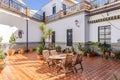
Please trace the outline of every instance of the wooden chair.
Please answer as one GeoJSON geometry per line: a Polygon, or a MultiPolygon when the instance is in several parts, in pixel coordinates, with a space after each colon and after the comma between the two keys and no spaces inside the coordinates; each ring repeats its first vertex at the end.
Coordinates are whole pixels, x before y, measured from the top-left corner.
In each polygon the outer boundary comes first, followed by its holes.
{"type": "Polygon", "coordinates": [[[57,51],[55,50],[50,50],[50,54],[53,55],[57,55],[57,51]]]}
{"type": "Polygon", "coordinates": [[[73,55],[71,55],[67,54],[66,57],[66,59],[60,63],[57,67],[58,69],[57,73],[61,70],[63,69],[65,74],[69,73],[70,72],[74,72],[72,63],[73,63],[72,57],[73,59],[73,55]]]}
{"type": "Polygon", "coordinates": [[[50,68],[51,64],[50,65],[51,61],[49,58],[50,54],[49,56],[49,50],[43,50],[42,55],[43,53],[43,63],[47,62],[47,63],[50,68]]]}
{"type": "Polygon", "coordinates": [[[75,70],[76,73],[77,71],[78,70],[82,69],[83,72],[82,60],[83,56],[82,54],[77,54],[77,55],[74,62],[73,63],[73,67],[75,70]],[[80,68],[76,68],[76,65],[80,65],[80,68]]]}

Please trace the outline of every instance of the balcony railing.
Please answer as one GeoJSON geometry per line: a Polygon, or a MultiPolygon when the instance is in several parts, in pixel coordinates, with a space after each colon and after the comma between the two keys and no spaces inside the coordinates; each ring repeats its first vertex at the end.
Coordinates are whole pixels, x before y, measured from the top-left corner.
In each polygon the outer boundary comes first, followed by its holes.
{"type": "Polygon", "coordinates": [[[78,4],[71,6],[67,8],[65,9],[67,10],[63,10],[61,13],[61,11],[55,14],[48,16],[47,21],[48,22],[58,19],[71,14],[78,12],[81,10],[81,3],[78,3],[78,4]]]}
{"type": "Polygon", "coordinates": [[[43,21],[43,16],[37,13],[38,12],[30,11],[30,15],[31,17],[36,19],[39,20],[43,21]]]}
{"type": "Polygon", "coordinates": [[[26,9],[27,7],[26,6],[19,3],[15,1],[9,0],[0,0],[0,6],[8,8],[21,13],[26,14],[26,9]]]}
{"type": "Polygon", "coordinates": [[[63,12],[67,14],[66,15],[72,14],[77,12],[81,10],[82,6],[81,8],[81,3],[78,3],[78,4],[71,6],[65,9],[67,10],[63,12]]]}
{"type": "Polygon", "coordinates": [[[48,16],[48,21],[50,21],[55,20],[60,18],[59,13],[56,13],[56,14],[48,16]]]}
{"type": "Polygon", "coordinates": [[[113,3],[117,0],[92,0],[94,1],[90,1],[90,5],[91,4],[93,8],[101,7],[108,4],[113,3]]]}
{"type": "Polygon", "coordinates": [[[31,10],[28,14],[27,9],[28,7],[27,6],[16,1],[10,0],[0,0],[0,6],[6,8],[10,9],[10,10],[18,12],[16,13],[21,13],[27,16],[34,18],[38,20],[43,20],[43,17],[40,15],[34,12],[31,12],[31,10]]]}

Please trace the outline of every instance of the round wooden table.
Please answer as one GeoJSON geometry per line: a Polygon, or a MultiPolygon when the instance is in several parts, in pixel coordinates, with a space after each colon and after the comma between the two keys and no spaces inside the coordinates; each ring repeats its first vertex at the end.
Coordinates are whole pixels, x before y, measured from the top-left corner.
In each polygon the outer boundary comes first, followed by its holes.
{"type": "Polygon", "coordinates": [[[66,54],[58,54],[60,55],[55,55],[49,56],[50,59],[59,60],[65,59],[66,58],[66,54]]]}

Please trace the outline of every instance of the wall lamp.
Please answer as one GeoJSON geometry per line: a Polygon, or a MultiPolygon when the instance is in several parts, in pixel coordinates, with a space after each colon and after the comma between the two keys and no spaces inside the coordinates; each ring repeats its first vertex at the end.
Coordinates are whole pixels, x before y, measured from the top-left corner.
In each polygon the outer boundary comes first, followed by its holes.
{"type": "Polygon", "coordinates": [[[78,27],[80,27],[79,21],[77,20],[75,20],[75,25],[78,27]]]}

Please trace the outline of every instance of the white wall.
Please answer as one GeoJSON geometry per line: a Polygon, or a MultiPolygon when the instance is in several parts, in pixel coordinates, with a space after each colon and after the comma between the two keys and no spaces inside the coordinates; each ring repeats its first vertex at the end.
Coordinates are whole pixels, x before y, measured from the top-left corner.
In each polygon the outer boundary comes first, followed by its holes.
{"type": "MultiPolygon", "coordinates": [[[[111,25],[111,43],[117,43],[117,40],[120,39],[120,34],[119,36],[120,32],[120,19],[116,19],[118,20],[113,20],[101,22],[89,24],[90,30],[89,29],[90,33],[89,35],[90,37],[90,41],[96,41],[94,42],[98,41],[98,27],[101,26],[111,25]]],[[[116,11],[112,11],[108,12],[108,16],[107,13],[97,14],[99,15],[94,15],[90,17],[90,20],[100,19],[106,17],[117,15],[120,15],[120,10],[114,10],[116,11]]]]}
{"type": "Polygon", "coordinates": [[[90,35],[89,36],[90,36],[90,41],[95,41],[96,42],[98,41],[98,28],[99,26],[106,26],[106,25],[111,25],[111,43],[117,43],[117,40],[120,39],[120,35],[119,34],[120,34],[120,26],[119,26],[120,25],[120,19],[119,20],[112,20],[112,21],[110,21],[110,23],[106,21],[105,22],[95,23],[94,24],[90,24],[90,35]],[[119,29],[116,29],[115,26],[118,28],[119,28],[119,29]],[[110,24],[111,23],[114,24],[112,25],[110,24]],[[114,26],[113,26],[114,25],[114,26]]]}
{"type": "Polygon", "coordinates": [[[44,11],[45,11],[46,15],[47,16],[52,15],[52,9],[55,5],[56,7],[56,12],[60,12],[58,11],[62,10],[62,4],[61,0],[51,0],[50,2],[43,6],[41,10],[44,11]]]}
{"type": "Polygon", "coordinates": [[[85,17],[83,16],[85,16],[84,12],[81,13],[76,15],[66,18],[61,19],[57,21],[52,22],[47,24],[47,26],[52,28],[53,30],[54,31],[55,31],[56,38],[56,42],[62,42],[66,43],[67,33],[67,29],[73,29],[73,42],[84,42],[85,40],[85,17]],[[75,20],[78,20],[80,25],[80,27],[77,27],[75,24],[75,20]]]}
{"type": "MultiPolygon", "coordinates": [[[[3,41],[6,43],[10,42],[9,41],[10,35],[12,34],[12,30],[18,37],[18,30],[23,30],[24,34],[23,34],[22,38],[18,38],[16,42],[26,42],[26,22],[25,18],[21,16],[7,11],[0,9],[0,26],[1,24],[0,29],[0,36],[3,36],[5,40],[3,41]],[[13,28],[15,28],[15,30],[13,31],[12,27],[13,28]],[[2,26],[3,25],[5,26],[2,26]]],[[[29,33],[28,35],[29,37],[29,42],[40,42],[40,32],[38,26],[39,28],[40,22],[35,21],[33,20],[29,20],[28,23],[29,31],[28,29],[29,33]]]]}

